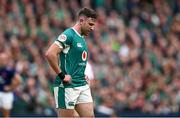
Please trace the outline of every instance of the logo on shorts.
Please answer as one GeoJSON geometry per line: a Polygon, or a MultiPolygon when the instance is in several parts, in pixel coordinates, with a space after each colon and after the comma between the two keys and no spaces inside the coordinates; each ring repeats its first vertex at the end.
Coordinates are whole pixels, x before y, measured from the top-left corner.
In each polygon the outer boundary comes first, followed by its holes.
{"type": "Polygon", "coordinates": [[[71,106],[75,106],[75,103],[73,102],[68,102],[68,105],[71,106]]]}

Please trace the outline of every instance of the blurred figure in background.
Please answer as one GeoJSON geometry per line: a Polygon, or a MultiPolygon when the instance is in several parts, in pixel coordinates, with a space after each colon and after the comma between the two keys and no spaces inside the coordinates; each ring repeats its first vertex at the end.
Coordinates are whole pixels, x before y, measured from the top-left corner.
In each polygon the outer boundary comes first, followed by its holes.
{"type": "Polygon", "coordinates": [[[90,86],[94,78],[94,73],[92,64],[89,62],[88,61],[85,69],[85,75],[86,77],[85,78],[87,81],[90,86]]]}
{"type": "Polygon", "coordinates": [[[21,80],[20,76],[16,71],[15,69],[11,68],[10,68],[7,66],[9,62],[9,59],[8,54],[4,53],[6,52],[1,52],[0,55],[0,109],[1,107],[3,117],[7,117],[6,118],[10,116],[10,110],[12,109],[13,105],[14,95],[13,97],[13,92],[16,88],[21,82],[21,80]]]}

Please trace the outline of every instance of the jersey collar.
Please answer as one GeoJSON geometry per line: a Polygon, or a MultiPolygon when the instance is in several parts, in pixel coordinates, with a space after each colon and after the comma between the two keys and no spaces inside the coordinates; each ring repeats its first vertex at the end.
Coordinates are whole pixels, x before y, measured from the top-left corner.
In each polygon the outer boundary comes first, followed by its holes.
{"type": "Polygon", "coordinates": [[[85,38],[76,31],[78,30],[75,30],[72,26],[72,28],[78,36],[83,37],[81,38],[85,38]]]}

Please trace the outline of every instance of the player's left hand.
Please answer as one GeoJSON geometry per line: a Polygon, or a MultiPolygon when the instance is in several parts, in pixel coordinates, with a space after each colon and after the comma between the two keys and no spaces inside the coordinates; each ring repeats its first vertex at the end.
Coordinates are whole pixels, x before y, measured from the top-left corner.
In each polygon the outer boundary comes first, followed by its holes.
{"type": "Polygon", "coordinates": [[[90,84],[90,80],[86,74],[85,76],[85,80],[86,80],[88,84],[90,84]]]}

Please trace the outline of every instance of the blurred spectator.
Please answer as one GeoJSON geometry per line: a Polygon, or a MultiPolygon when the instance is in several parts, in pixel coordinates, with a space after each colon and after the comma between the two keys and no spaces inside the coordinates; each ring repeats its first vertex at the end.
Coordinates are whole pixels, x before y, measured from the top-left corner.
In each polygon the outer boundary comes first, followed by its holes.
{"type": "Polygon", "coordinates": [[[0,52],[5,51],[11,55],[12,61],[7,65],[15,67],[22,77],[24,83],[17,89],[15,100],[15,106],[12,112],[13,115],[23,114],[21,111],[31,114],[41,114],[50,116],[54,115],[52,95],[52,85],[55,75],[52,70],[48,70],[48,66],[43,55],[46,49],[61,31],[75,23],[75,12],[84,6],[91,7],[97,10],[99,16],[97,29],[87,38],[87,42],[89,49],[89,58],[94,70],[94,79],[91,84],[92,89],[95,102],[95,107],[97,115],[113,116],[117,115],[119,116],[135,112],[147,113],[155,115],[162,115],[175,114],[180,112],[180,51],[180,0],[151,0],[153,1],[138,0],[67,0],[0,0],[0,52]],[[108,110],[107,114],[102,113],[103,109],[108,110]]]}
{"type": "Polygon", "coordinates": [[[8,62],[10,61],[9,56],[6,52],[1,52],[0,55],[0,107],[3,117],[10,117],[10,112],[13,106],[14,97],[13,92],[21,83],[21,79],[20,76],[13,67],[8,66],[8,62]]]}

